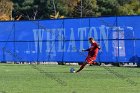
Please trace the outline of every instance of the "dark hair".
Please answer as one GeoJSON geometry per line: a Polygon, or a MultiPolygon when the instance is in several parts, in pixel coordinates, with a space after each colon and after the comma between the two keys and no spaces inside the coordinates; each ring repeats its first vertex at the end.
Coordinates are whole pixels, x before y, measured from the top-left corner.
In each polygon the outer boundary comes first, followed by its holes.
{"type": "Polygon", "coordinates": [[[89,37],[89,40],[93,40],[95,39],[91,37],[90,39],[89,37]]]}

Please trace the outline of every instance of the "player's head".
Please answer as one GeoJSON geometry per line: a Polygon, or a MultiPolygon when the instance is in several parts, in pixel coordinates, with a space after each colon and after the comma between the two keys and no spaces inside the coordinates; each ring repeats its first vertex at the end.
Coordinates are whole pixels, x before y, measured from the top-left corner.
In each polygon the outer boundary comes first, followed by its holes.
{"type": "Polygon", "coordinates": [[[89,38],[89,42],[92,43],[94,42],[94,38],[89,38]]]}

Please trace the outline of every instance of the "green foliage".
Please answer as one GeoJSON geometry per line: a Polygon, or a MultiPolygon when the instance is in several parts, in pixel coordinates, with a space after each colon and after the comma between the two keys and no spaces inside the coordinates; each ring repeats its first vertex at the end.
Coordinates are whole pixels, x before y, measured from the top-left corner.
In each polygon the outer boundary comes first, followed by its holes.
{"type": "Polygon", "coordinates": [[[34,4],[34,0],[13,0],[14,4],[13,17],[15,18],[17,16],[22,15],[23,19],[29,19],[27,20],[33,19],[35,11],[38,7],[38,5],[34,4]]]}
{"type": "Polygon", "coordinates": [[[50,15],[56,15],[57,12],[61,13],[59,14],[66,17],[85,17],[102,16],[107,16],[124,15],[139,15],[140,13],[140,2],[139,0],[13,0],[14,6],[13,12],[13,16],[14,18],[18,15],[22,15],[22,19],[27,20],[44,19],[50,18],[50,15]],[[80,2],[82,1],[82,3],[80,2]]]}
{"type": "Polygon", "coordinates": [[[98,11],[98,7],[97,2],[96,0],[82,0],[78,2],[76,7],[74,8],[73,15],[75,17],[85,17],[98,16],[99,15],[97,11],[98,11]]]}
{"type": "Polygon", "coordinates": [[[112,16],[117,14],[117,9],[119,5],[118,1],[116,0],[97,0],[97,4],[99,5],[99,13],[100,11],[101,15],[106,16],[111,16],[112,14],[112,16]]]}
{"type": "Polygon", "coordinates": [[[140,14],[140,1],[138,0],[135,0],[131,1],[129,3],[125,4],[124,5],[119,7],[118,12],[119,15],[136,15],[140,14]]]}
{"type": "Polygon", "coordinates": [[[120,5],[123,6],[125,4],[127,4],[131,1],[133,0],[117,0],[120,5]]]}

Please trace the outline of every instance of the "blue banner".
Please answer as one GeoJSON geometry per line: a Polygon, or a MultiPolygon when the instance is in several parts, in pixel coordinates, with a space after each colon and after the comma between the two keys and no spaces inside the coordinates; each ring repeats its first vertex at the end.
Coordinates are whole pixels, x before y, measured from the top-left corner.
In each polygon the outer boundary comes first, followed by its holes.
{"type": "Polygon", "coordinates": [[[140,56],[140,49],[139,51],[140,43],[140,31],[139,33],[140,27],[139,29],[140,25],[139,19],[140,21],[140,16],[121,16],[117,17],[109,17],[89,18],[65,19],[51,20],[47,20],[25,21],[18,21],[4,22],[0,22],[0,61],[5,61],[18,62],[22,61],[33,62],[84,62],[87,55],[87,53],[80,50],[85,49],[86,49],[90,47],[88,40],[89,37],[94,37],[94,38],[101,47],[101,49],[98,54],[97,60],[95,61],[102,62],[128,62],[133,61],[135,62],[137,60],[131,60],[135,57],[139,58],[140,56]]]}

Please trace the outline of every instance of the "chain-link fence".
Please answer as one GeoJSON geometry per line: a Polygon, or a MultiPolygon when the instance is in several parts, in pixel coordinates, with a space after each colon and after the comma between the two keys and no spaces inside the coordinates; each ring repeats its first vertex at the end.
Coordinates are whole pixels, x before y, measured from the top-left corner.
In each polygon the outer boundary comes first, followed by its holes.
{"type": "Polygon", "coordinates": [[[140,48],[139,50],[140,44],[140,34],[139,30],[140,24],[139,19],[140,21],[140,16],[121,16],[119,17],[110,17],[88,18],[69,19],[47,20],[25,21],[16,21],[4,22],[0,22],[0,59],[1,63],[2,61],[19,62],[23,61],[30,62],[83,62],[87,53],[85,53],[81,52],[81,50],[89,47],[91,45],[87,42],[89,37],[94,37],[95,39],[101,47],[101,49],[98,55],[97,61],[100,62],[139,62],[140,60],[140,48]]]}

